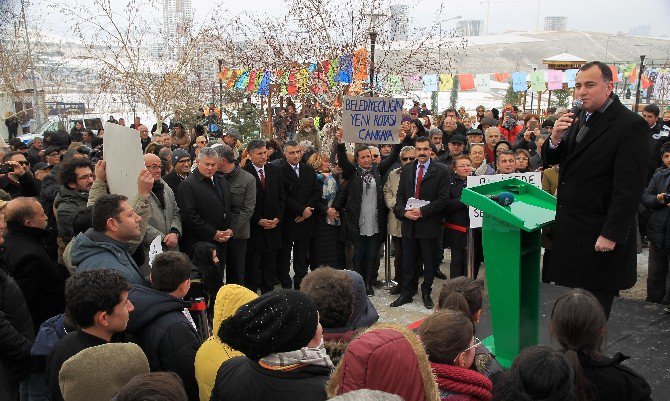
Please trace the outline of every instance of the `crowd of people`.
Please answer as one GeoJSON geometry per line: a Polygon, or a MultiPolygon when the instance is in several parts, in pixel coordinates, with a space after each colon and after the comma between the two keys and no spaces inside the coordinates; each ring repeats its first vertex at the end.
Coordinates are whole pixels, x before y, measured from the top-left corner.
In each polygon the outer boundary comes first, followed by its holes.
{"type": "MultiPolygon", "coordinates": [[[[13,138],[2,151],[0,206],[3,248],[0,276],[1,399],[31,400],[270,400],[381,399],[428,400],[648,400],[651,391],[644,379],[620,363],[627,357],[602,354],[608,313],[591,293],[581,290],[568,291],[554,306],[551,329],[562,350],[534,346],[522,352],[506,373],[474,334],[482,309],[481,286],[466,274],[469,218],[467,206],[459,199],[469,176],[543,171],[542,188],[556,195],[559,166],[543,161],[541,149],[566,108],[550,109],[542,117],[508,105],[500,111],[479,106],[473,114],[451,108],[436,116],[417,102],[403,114],[399,144],[376,146],[344,143],[340,123],[321,109],[297,111],[294,103],[278,113],[273,139],[243,142],[234,127],[211,133],[206,126],[154,124],[150,131],[138,118],[129,126],[137,131],[144,154],[144,167],[137,178],[137,195],[132,198],[110,192],[103,153],[104,134],[77,125],[69,132],[53,132],[25,144],[13,138]],[[426,319],[404,327],[376,324],[378,316],[370,299],[379,283],[381,252],[388,235],[394,257],[394,307],[412,303],[420,288],[421,304],[436,311],[426,319]],[[193,301],[203,298],[212,335],[194,320],[193,301]],[[435,278],[445,280],[436,307],[431,295],[435,278]],[[158,237],[164,250],[150,262],[149,250],[158,237]],[[447,247],[450,251],[449,273],[439,271],[447,247]],[[426,203],[408,208],[414,198],[426,203]]],[[[640,201],[651,213],[640,212],[640,236],[650,243],[648,301],[670,303],[667,281],[670,229],[668,225],[670,146],[667,142],[670,113],[650,104],[642,113],[650,128],[650,183],[640,201]]],[[[482,260],[481,231],[474,230],[475,280],[482,260]]],[[[549,234],[545,256],[551,253],[549,234]]]]}

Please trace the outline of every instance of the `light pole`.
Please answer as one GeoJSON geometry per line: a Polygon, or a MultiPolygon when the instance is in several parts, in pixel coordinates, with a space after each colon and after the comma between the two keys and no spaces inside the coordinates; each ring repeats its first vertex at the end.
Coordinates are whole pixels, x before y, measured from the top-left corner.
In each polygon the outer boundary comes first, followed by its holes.
{"type": "Polygon", "coordinates": [[[640,68],[638,74],[636,88],[636,95],[634,108],[634,112],[636,113],[638,112],[638,108],[641,92],[640,94],[641,78],[644,67],[644,61],[646,56],[641,54],[640,59],[640,68]]]}
{"type": "Polygon", "coordinates": [[[219,96],[220,110],[223,110],[223,98],[222,93],[223,89],[222,74],[223,59],[219,59],[217,60],[218,64],[219,74],[218,73],[219,87],[219,96]]]}
{"type": "Polygon", "coordinates": [[[369,77],[369,85],[370,97],[374,96],[374,89],[375,67],[375,47],[378,34],[376,30],[377,21],[379,17],[385,17],[385,14],[376,13],[367,14],[370,18],[370,29],[369,33],[371,46],[370,58],[369,77]]]}
{"type": "Polygon", "coordinates": [[[28,54],[31,71],[31,77],[33,88],[33,112],[38,128],[41,124],[41,117],[37,89],[34,63],[32,55],[31,46],[28,34],[27,25],[27,17],[26,19],[24,0],[21,0],[21,11],[23,18],[24,26],[24,30],[28,54]]]}

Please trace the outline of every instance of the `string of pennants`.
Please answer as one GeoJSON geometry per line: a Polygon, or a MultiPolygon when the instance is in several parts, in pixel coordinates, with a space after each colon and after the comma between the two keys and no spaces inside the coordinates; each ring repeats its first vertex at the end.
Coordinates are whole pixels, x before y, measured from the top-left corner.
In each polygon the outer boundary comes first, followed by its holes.
{"type": "MultiPolygon", "coordinates": [[[[233,68],[224,68],[219,72],[218,77],[228,89],[233,89],[263,96],[269,95],[270,84],[279,84],[281,95],[295,96],[310,93],[318,94],[326,92],[342,84],[350,85],[349,94],[355,94],[362,91],[364,83],[368,83],[368,51],[362,48],[350,54],[314,63],[278,69],[274,71],[259,69],[254,70],[233,68]]],[[[531,91],[540,92],[563,89],[564,85],[574,89],[577,69],[563,70],[537,70],[529,73],[518,71],[481,74],[414,74],[410,76],[388,74],[382,82],[376,82],[379,88],[390,94],[396,94],[411,90],[419,90],[425,92],[440,92],[451,91],[456,83],[461,91],[475,90],[481,92],[489,92],[493,81],[500,83],[510,82],[515,92],[531,91]]],[[[628,81],[629,85],[636,82],[638,67],[635,63],[622,66],[610,65],[613,75],[614,83],[628,81]]],[[[645,70],[641,79],[641,88],[645,90],[651,87],[659,74],[657,70],[645,70]]]]}

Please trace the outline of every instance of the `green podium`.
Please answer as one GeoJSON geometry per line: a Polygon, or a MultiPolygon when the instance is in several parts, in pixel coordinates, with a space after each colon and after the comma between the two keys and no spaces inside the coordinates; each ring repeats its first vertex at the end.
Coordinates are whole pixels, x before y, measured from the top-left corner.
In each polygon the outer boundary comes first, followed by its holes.
{"type": "Polygon", "coordinates": [[[486,267],[486,278],[489,296],[493,335],[483,341],[504,367],[509,368],[517,354],[526,347],[539,344],[539,293],[541,250],[541,228],[552,222],[555,218],[556,198],[539,188],[518,179],[508,179],[475,187],[463,189],[461,201],[480,210],[484,213],[482,222],[484,259],[486,267]],[[502,192],[508,192],[514,194],[514,202],[508,206],[503,206],[488,197],[498,195],[502,192]]]}

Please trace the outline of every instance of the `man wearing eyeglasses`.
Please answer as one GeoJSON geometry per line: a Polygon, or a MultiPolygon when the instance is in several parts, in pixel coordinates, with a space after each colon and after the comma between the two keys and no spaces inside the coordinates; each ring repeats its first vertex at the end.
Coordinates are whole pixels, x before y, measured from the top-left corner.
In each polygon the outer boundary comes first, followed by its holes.
{"type": "Polygon", "coordinates": [[[185,149],[178,148],[171,152],[171,159],[173,168],[171,172],[167,174],[163,177],[163,181],[172,189],[172,192],[176,194],[181,183],[191,172],[191,166],[192,162],[190,154],[185,149]]]}
{"type": "Polygon", "coordinates": [[[449,196],[449,173],[436,162],[430,160],[431,147],[428,137],[419,137],[414,141],[418,159],[406,165],[402,169],[394,211],[396,217],[402,220],[403,275],[401,296],[389,306],[396,307],[412,302],[413,290],[419,284],[414,278],[415,261],[421,256],[423,267],[422,300],[426,309],[432,309],[434,304],[431,298],[432,284],[437,267],[436,263],[439,259],[439,252],[438,239],[442,234],[442,214],[446,207],[449,196]],[[424,206],[407,208],[409,198],[430,202],[424,206]]]}
{"type": "MultiPolygon", "coordinates": [[[[391,295],[399,295],[402,287],[402,227],[402,221],[397,218],[394,213],[389,213],[388,218],[388,233],[392,238],[394,253],[394,280],[399,284],[390,290],[391,295]]],[[[401,149],[400,156],[401,166],[389,172],[387,180],[384,186],[384,197],[386,205],[390,210],[394,210],[396,203],[396,198],[402,167],[412,162],[416,159],[416,152],[413,146],[406,146],[401,149]]]]}
{"type": "Polygon", "coordinates": [[[0,188],[9,194],[13,198],[24,196],[39,196],[39,185],[35,180],[30,171],[30,165],[23,153],[16,151],[7,153],[2,159],[2,163],[13,170],[0,176],[0,188]]]}
{"type": "Polygon", "coordinates": [[[160,235],[164,250],[178,250],[178,244],[182,229],[182,223],[174,192],[161,178],[162,163],[160,158],[153,154],[146,154],[144,157],[145,167],[151,174],[154,180],[151,192],[149,196],[149,203],[151,210],[151,216],[148,221],[148,226],[142,242],[145,250],[145,263],[148,262],[148,253],[151,242],[160,235]]]}

